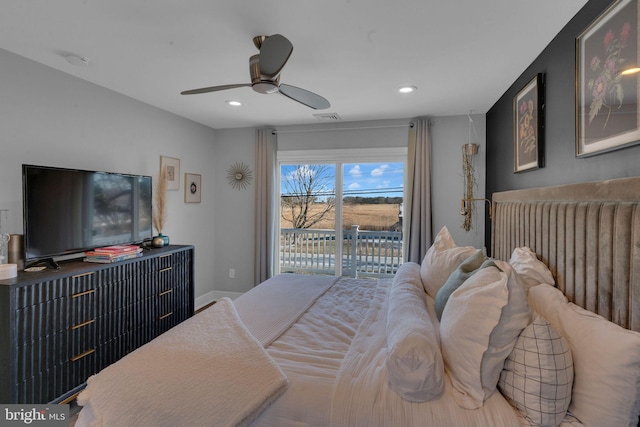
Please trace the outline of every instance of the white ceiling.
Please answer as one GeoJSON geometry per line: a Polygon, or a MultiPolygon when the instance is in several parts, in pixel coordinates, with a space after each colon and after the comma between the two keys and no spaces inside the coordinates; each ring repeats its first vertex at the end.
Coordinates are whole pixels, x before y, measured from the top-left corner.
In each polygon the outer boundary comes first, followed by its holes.
{"type": "Polygon", "coordinates": [[[224,128],[319,123],[313,114],[337,113],[343,121],[354,121],[454,115],[486,112],[584,4],[587,0],[394,0],[325,0],[253,1],[189,0],[2,0],[0,18],[0,47],[7,50],[213,128],[224,128]],[[281,82],[320,94],[332,103],[328,110],[313,110],[278,94],[261,95],[246,87],[208,94],[182,96],[180,91],[207,86],[249,82],[249,57],[258,52],[251,41],[255,35],[284,34],[295,47],[281,74],[281,82]],[[87,57],[89,66],[73,66],[64,59],[67,53],[87,57]],[[418,91],[409,95],[399,95],[396,88],[408,84],[418,86],[418,91]],[[243,101],[243,107],[230,108],[224,101],[233,99],[243,101]]]}

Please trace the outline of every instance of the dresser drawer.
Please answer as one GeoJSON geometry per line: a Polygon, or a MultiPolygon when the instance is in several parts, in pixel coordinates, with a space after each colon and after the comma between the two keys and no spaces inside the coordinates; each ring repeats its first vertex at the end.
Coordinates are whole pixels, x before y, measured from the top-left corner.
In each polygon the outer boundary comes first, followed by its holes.
{"type": "Polygon", "coordinates": [[[60,270],[50,269],[36,273],[19,273],[18,278],[0,286],[0,335],[2,347],[9,351],[0,351],[0,403],[36,403],[61,402],[82,388],[88,377],[98,372],[193,314],[193,247],[170,247],[145,253],[141,258],[107,265],[78,262],[65,263],[60,270]]]}

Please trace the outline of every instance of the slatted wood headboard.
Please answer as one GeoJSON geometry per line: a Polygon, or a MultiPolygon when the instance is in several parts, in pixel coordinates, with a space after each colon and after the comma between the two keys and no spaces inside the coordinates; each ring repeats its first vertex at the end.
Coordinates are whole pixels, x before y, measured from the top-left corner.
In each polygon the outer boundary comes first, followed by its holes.
{"type": "Polygon", "coordinates": [[[508,260],[514,248],[524,246],[531,248],[553,273],[557,287],[565,293],[569,300],[626,328],[640,332],[640,176],[604,181],[493,193],[492,254],[496,259],[508,260]]]}

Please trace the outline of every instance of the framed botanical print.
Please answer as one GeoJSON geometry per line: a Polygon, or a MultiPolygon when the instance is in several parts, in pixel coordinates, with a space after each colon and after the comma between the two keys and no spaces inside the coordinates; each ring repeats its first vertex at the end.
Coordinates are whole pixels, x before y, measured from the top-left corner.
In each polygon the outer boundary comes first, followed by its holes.
{"type": "Polygon", "coordinates": [[[580,157],[598,154],[636,144],[640,141],[640,114],[638,99],[640,92],[640,76],[638,32],[639,13],[638,0],[618,0],[590,25],[576,40],[576,78],[577,82],[576,99],[576,156],[580,157]]]}
{"type": "Polygon", "coordinates": [[[513,102],[514,132],[514,172],[520,172],[543,167],[543,146],[544,124],[544,75],[540,72],[522,88],[515,96],[513,102]]]}

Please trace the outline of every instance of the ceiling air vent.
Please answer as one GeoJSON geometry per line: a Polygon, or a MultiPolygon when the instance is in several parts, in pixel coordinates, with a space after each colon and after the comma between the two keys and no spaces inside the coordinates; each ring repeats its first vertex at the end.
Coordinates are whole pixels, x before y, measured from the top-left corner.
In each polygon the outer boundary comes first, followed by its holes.
{"type": "Polygon", "coordinates": [[[314,117],[321,121],[340,121],[341,119],[337,113],[323,113],[321,114],[313,114],[314,117]]]}

